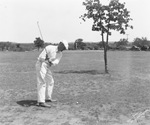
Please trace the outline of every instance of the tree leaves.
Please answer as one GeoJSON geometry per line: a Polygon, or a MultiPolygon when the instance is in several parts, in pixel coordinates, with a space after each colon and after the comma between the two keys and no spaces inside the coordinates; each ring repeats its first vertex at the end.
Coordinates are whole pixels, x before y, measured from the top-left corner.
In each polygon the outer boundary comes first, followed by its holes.
{"type": "Polygon", "coordinates": [[[85,2],[83,2],[83,5],[86,7],[87,13],[86,13],[80,17],[85,21],[87,20],[85,19],[93,19],[93,23],[92,28],[93,31],[104,31],[102,32],[110,34],[109,30],[114,30],[118,31],[122,34],[125,34],[125,31],[128,27],[132,29],[133,27],[128,24],[131,19],[129,14],[130,12],[125,7],[125,3],[120,3],[119,0],[111,0],[109,4],[110,5],[102,5],[100,2],[100,0],[85,0],[85,2]]]}

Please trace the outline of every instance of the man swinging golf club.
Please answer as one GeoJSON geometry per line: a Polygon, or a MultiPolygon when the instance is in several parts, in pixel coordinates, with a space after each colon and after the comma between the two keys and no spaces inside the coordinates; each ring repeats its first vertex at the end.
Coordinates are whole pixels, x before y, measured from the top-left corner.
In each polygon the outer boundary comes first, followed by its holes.
{"type": "Polygon", "coordinates": [[[54,66],[58,64],[62,56],[62,51],[68,49],[68,42],[66,40],[62,40],[58,45],[59,46],[50,45],[46,46],[39,56],[37,61],[36,64],[37,81],[37,91],[38,101],[37,106],[44,107],[50,107],[52,106],[44,102],[47,102],[45,101],[51,102],[56,101],[52,99],[52,95],[54,84],[54,80],[52,76],[52,74],[50,68],[52,66],[54,66]]]}

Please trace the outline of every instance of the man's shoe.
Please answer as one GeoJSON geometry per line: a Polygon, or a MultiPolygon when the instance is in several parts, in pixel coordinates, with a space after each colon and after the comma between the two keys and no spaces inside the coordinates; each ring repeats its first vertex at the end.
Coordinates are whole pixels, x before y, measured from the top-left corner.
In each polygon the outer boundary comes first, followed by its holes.
{"type": "Polygon", "coordinates": [[[51,99],[47,99],[46,102],[57,102],[57,100],[51,99]]]}
{"type": "Polygon", "coordinates": [[[43,102],[39,102],[37,105],[37,106],[42,107],[52,108],[50,107],[52,106],[43,102]]]}

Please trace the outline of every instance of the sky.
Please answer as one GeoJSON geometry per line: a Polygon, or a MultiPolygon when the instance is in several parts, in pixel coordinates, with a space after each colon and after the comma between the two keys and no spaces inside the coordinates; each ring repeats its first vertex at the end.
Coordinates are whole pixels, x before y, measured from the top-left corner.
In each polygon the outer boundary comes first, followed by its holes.
{"type": "MultiPolygon", "coordinates": [[[[38,26],[39,25],[43,38],[45,42],[57,43],[64,39],[70,42],[74,42],[76,39],[81,38],[86,42],[97,42],[101,40],[100,32],[93,31],[91,30],[92,26],[92,20],[88,20],[85,22],[81,19],[79,17],[86,12],[85,7],[81,4],[86,0],[0,0],[0,41],[5,41],[21,43],[33,43],[36,37],[41,37],[40,32],[38,26]]],[[[131,18],[134,20],[129,23],[134,27],[133,31],[132,29],[127,30],[125,35],[120,35],[119,32],[112,31],[112,35],[109,38],[110,41],[118,41],[123,38],[128,38],[132,43],[135,37],[140,37],[138,38],[145,37],[150,40],[150,9],[149,4],[150,6],[150,0],[120,0],[120,2],[126,2],[126,7],[130,12],[131,18]]],[[[104,4],[108,4],[110,0],[100,0],[104,4]]]]}

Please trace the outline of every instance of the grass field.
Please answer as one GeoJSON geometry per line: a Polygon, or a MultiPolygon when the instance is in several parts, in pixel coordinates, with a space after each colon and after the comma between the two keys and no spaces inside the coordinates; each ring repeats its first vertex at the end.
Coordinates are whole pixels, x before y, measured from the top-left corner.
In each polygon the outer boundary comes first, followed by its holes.
{"type": "Polygon", "coordinates": [[[104,69],[103,52],[99,51],[65,51],[63,57],[59,65],[52,68],[52,70],[55,82],[53,97],[59,101],[56,103],[52,103],[52,108],[49,109],[36,107],[36,78],[35,67],[36,59],[40,52],[0,52],[0,121],[0,125],[150,125],[150,109],[149,111],[150,103],[150,52],[113,51],[108,51],[108,64],[109,74],[104,74],[104,69]]]}

